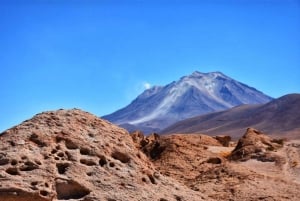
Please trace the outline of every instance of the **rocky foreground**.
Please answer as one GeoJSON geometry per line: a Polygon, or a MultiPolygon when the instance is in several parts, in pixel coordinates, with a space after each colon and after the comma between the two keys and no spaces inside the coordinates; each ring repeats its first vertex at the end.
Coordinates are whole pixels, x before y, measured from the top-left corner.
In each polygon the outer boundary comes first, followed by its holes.
{"type": "Polygon", "coordinates": [[[0,135],[0,201],[55,201],[59,200],[94,201],[133,201],[137,200],[162,201],[243,200],[299,200],[300,190],[300,143],[296,141],[292,142],[285,142],[281,140],[275,140],[254,129],[248,129],[244,136],[235,147],[231,146],[230,137],[220,136],[215,138],[203,135],[170,135],[161,137],[155,134],[144,136],[141,132],[130,133],[108,122],[81,110],[74,109],[41,113],[17,126],[6,131],[0,135]]]}

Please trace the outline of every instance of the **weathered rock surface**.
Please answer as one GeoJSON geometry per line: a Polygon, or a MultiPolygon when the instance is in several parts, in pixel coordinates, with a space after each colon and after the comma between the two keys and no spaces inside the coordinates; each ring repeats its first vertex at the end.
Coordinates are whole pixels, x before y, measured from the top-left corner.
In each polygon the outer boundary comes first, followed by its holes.
{"type": "Polygon", "coordinates": [[[138,147],[147,154],[154,150],[163,150],[155,157],[149,157],[159,171],[163,174],[174,178],[195,191],[200,192],[208,196],[208,199],[215,200],[241,200],[245,201],[264,200],[288,201],[289,200],[298,201],[300,193],[300,174],[300,145],[297,143],[289,143],[282,145],[281,141],[277,141],[269,137],[254,129],[248,129],[246,134],[240,141],[236,147],[225,147],[216,139],[205,135],[189,134],[180,134],[157,137],[157,135],[145,137],[140,133],[133,133],[132,137],[140,136],[134,141],[143,143],[136,143],[138,147]],[[243,161],[237,151],[245,149],[243,161]],[[235,160],[227,160],[231,157],[236,157],[235,160]],[[250,160],[245,160],[246,156],[250,160]]]}
{"type": "Polygon", "coordinates": [[[0,201],[49,201],[64,200],[97,201],[119,201],[152,200],[156,201],[201,200],[207,200],[203,194],[192,190],[173,179],[160,174],[142,151],[136,148],[129,134],[124,130],[108,122],[86,112],[75,109],[73,110],[60,110],[53,112],[44,112],[23,123],[4,132],[0,137],[0,201]]]}
{"type": "Polygon", "coordinates": [[[252,128],[248,128],[244,136],[239,140],[237,145],[230,155],[230,159],[235,160],[243,160],[245,161],[251,159],[257,159],[263,161],[275,161],[276,156],[275,156],[274,152],[270,152],[278,149],[282,147],[283,145],[283,140],[279,140],[273,139],[270,137],[262,133],[262,132],[252,128]]]}
{"type": "Polygon", "coordinates": [[[298,201],[300,193],[300,141],[289,141],[275,140],[254,129],[248,129],[243,137],[239,141],[236,147],[231,146],[226,136],[213,137],[197,134],[181,134],[162,136],[155,134],[145,136],[140,132],[135,132],[130,135],[125,130],[86,112],[75,110],[60,110],[53,112],[44,112],[21,124],[6,131],[0,135],[0,201],[96,201],[173,201],[234,200],[252,201],[257,200],[298,201]]]}

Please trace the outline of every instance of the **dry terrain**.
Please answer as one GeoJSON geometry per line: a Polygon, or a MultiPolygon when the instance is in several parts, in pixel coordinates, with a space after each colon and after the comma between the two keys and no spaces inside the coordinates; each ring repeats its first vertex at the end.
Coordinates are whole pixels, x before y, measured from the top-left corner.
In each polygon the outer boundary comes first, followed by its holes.
{"type": "Polygon", "coordinates": [[[76,110],[61,110],[54,112],[45,112],[37,115],[32,119],[4,132],[0,137],[0,201],[48,201],[63,200],[98,201],[112,201],[155,200],[159,201],[196,200],[206,200],[206,197],[199,192],[194,191],[176,181],[159,173],[145,155],[135,147],[130,135],[124,130],[108,122],[88,113],[76,110]]]}
{"type": "Polygon", "coordinates": [[[252,105],[242,105],[225,111],[217,112],[195,117],[178,122],[160,132],[163,134],[180,133],[200,133],[209,135],[224,134],[229,134],[236,139],[240,138],[244,132],[245,128],[250,127],[256,128],[276,137],[286,137],[290,139],[300,139],[300,112],[300,94],[289,94],[264,104],[252,105]]]}
{"type": "Polygon", "coordinates": [[[161,136],[154,134],[145,136],[140,132],[129,133],[123,129],[84,111],[74,109],[41,113],[17,126],[6,131],[0,135],[0,201],[59,201],[64,200],[79,201],[179,201],[224,200],[268,200],[300,200],[300,141],[286,141],[272,138],[254,129],[249,128],[238,142],[231,142],[229,136],[218,136],[214,137],[198,134],[181,134],[161,136]]]}
{"type": "Polygon", "coordinates": [[[286,141],[273,139],[262,133],[254,129],[248,129],[243,137],[239,141],[235,147],[225,147],[214,138],[204,135],[188,134],[178,134],[159,137],[157,134],[155,141],[153,136],[146,137],[149,144],[144,146],[142,150],[149,156],[156,167],[162,174],[172,177],[194,190],[203,193],[213,200],[243,200],[247,201],[262,200],[292,200],[296,201],[300,199],[300,141],[286,141]],[[154,150],[163,150],[153,157],[146,153],[150,153],[154,150]]]}

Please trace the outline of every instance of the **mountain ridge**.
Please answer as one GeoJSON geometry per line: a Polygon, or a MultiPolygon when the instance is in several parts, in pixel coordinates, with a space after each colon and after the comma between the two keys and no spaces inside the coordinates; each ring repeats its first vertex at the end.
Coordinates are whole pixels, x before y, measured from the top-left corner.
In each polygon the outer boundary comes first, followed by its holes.
{"type": "Polygon", "coordinates": [[[236,137],[240,137],[239,135],[241,131],[248,127],[254,127],[274,135],[287,136],[293,138],[300,138],[299,134],[296,133],[300,131],[300,116],[296,111],[300,111],[300,94],[289,94],[264,104],[250,105],[243,105],[232,108],[228,110],[212,113],[191,118],[178,122],[163,130],[161,133],[165,134],[170,133],[201,133],[214,135],[219,134],[228,134],[236,137]]]}

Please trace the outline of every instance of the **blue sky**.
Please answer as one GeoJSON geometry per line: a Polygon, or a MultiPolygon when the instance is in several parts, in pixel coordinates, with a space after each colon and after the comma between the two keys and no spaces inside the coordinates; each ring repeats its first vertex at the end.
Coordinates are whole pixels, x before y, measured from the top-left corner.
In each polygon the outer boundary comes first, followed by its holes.
{"type": "Polygon", "coordinates": [[[155,1],[132,0],[114,1],[72,0],[0,0],[0,65],[1,69],[0,90],[0,132],[23,121],[42,111],[63,108],[80,108],[101,116],[115,111],[128,104],[149,85],[164,85],[196,70],[202,72],[220,71],[233,78],[254,87],[275,98],[290,93],[300,92],[300,2],[296,0],[194,0],[155,1]]]}

